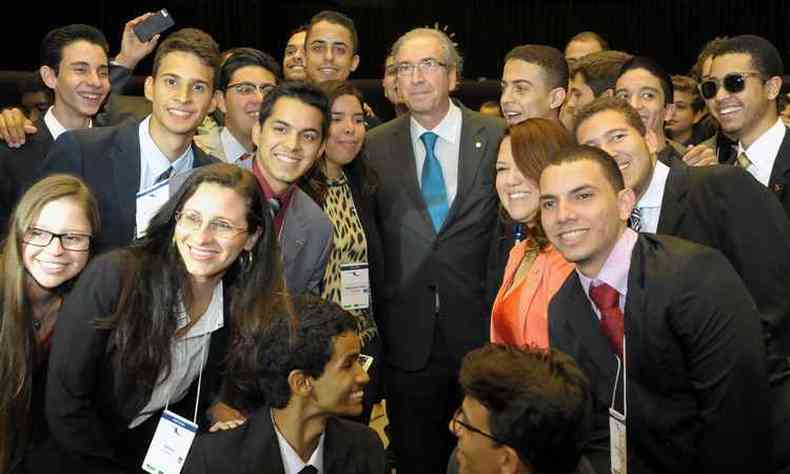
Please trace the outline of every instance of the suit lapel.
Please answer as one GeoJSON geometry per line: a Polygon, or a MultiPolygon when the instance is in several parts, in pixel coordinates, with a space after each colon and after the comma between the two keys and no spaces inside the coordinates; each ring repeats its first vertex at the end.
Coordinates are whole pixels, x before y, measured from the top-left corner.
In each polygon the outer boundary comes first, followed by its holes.
{"type": "Polygon", "coordinates": [[[140,122],[135,122],[121,128],[115,138],[110,157],[112,163],[115,188],[115,198],[119,209],[124,211],[117,213],[120,221],[118,231],[121,235],[123,241],[129,241],[133,236],[135,227],[136,205],[136,196],[139,188],[141,168],[140,146],[138,132],[140,122]]]}
{"type": "Polygon", "coordinates": [[[460,208],[463,204],[464,198],[468,196],[477,175],[488,145],[484,132],[485,126],[479,121],[461,104],[457,104],[462,112],[462,128],[459,147],[458,177],[457,190],[455,198],[443,225],[443,229],[447,228],[457,216],[460,208]]]}
{"type": "Polygon", "coordinates": [[[769,182],[769,189],[781,199],[784,193],[784,189],[790,177],[790,135],[786,127],[784,137],[777,154],[771,174],[769,182]]]}
{"type": "Polygon", "coordinates": [[[689,169],[685,166],[670,167],[670,169],[664,192],[657,229],[657,233],[674,235],[675,231],[681,223],[684,218],[687,207],[685,202],[688,189],[688,177],[689,169]]]}
{"type": "Polygon", "coordinates": [[[290,268],[287,264],[295,259],[306,243],[304,235],[307,235],[306,223],[307,219],[302,213],[301,192],[297,187],[294,192],[285,214],[283,223],[279,238],[282,251],[285,268],[290,268]]]}
{"type": "Polygon", "coordinates": [[[344,442],[339,442],[343,433],[338,431],[338,421],[333,417],[329,417],[326,424],[325,430],[324,449],[323,453],[324,459],[324,470],[325,474],[339,474],[343,473],[343,469],[348,467],[346,460],[348,455],[348,449],[352,444],[349,439],[344,442]]]}
{"type": "Polygon", "coordinates": [[[421,220],[420,225],[429,237],[434,235],[432,222],[420,189],[416,168],[416,159],[414,155],[411,137],[410,118],[407,114],[402,119],[395,132],[395,139],[391,143],[390,156],[396,158],[390,163],[392,176],[387,179],[400,179],[407,196],[413,201],[414,207],[418,212],[421,220]]]}
{"type": "Polygon", "coordinates": [[[250,443],[240,450],[241,454],[240,464],[246,474],[284,474],[285,471],[278,441],[271,418],[270,409],[263,407],[247,422],[251,424],[248,435],[244,438],[250,443]]]}

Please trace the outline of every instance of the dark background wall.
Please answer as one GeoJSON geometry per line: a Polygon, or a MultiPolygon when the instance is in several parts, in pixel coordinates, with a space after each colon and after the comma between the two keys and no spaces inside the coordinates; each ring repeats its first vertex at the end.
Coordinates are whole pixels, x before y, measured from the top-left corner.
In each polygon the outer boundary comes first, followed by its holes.
{"type": "MultiPolygon", "coordinates": [[[[335,9],[350,15],[356,22],[361,42],[361,64],[354,78],[379,77],[386,50],[400,34],[413,27],[440,23],[453,32],[466,59],[465,78],[499,78],[503,56],[514,44],[543,43],[562,47],[569,37],[582,30],[595,30],[609,40],[613,48],[655,57],[672,73],[687,72],[701,46],[714,36],[753,33],[769,38],[779,49],[787,63],[790,43],[785,28],[790,20],[790,2],[782,0],[687,0],[601,1],[579,0],[529,1],[361,0],[311,1],[221,0],[171,0],[120,2],[101,0],[74,0],[51,4],[19,0],[7,0],[0,14],[4,27],[0,29],[0,70],[31,70],[38,65],[38,43],[50,28],[76,22],[92,24],[104,31],[116,53],[124,23],[143,12],[164,7],[171,12],[179,27],[192,26],[204,29],[213,35],[222,48],[237,46],[256,46],[279,58],[289,31],[322,9],[335,9]]],[[[136,73],[147,73],[150,69],[150,61],[145,61],[136,73]]]]}

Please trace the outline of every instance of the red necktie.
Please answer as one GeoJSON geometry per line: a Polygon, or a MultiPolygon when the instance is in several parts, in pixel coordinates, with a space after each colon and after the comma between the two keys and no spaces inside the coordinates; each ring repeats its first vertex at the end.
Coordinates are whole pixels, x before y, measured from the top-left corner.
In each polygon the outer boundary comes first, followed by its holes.
{"type": "Polygon", "coordinates": [[[619,291],[606,284],[602,284],[589,289],[590,297],[601,313],[601,331],[607,337],[614,352],[622,359],[623,353],[624,321],[623,314],[619,307],[619,291]]]}

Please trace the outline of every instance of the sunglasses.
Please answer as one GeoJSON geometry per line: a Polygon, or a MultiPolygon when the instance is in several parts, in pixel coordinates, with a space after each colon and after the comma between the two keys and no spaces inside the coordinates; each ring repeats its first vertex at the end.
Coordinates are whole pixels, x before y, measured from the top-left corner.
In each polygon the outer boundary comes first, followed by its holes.
{"type": "Polygon", "coordinates": [[[713,99],[718,93],[719,87],[723,86],[726,91],[732,93],[738,93],[744,90],[746,85],[746,79],[751,76],[761,77],[761,74],[757,72],[744,72],[740,73],[731,73],[724,76],[723,80],[717,79],[708,79],[699,84],[699,89],[700,93],[705,100],[713,99]]]}

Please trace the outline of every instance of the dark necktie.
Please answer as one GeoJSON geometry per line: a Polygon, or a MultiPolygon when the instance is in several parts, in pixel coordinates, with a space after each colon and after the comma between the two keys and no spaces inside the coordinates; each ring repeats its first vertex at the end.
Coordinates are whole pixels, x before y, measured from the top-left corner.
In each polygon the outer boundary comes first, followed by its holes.
{"type": "Polygon", "coordinates": [[[275,197],[268,199],[268,202],[271,209],[272,214],[272,218],[276,217],[278,214],[281,208],[281,204],[279,199],[275,197]]]}
{"type": "Polygon", "coordinates": [[[157,184],[168,179],[171,175],[173,171],[173,170],[172,166],[169,166],[166,170],[157,177],[154,184],[157,184]]]}
{"type": "Polygon", "coordinates": [[[251,153],[244,153],[239,157],[239,161],[242,162],[243,162],[254,157],[255,155],[251,153]]]}
{"type": "Polygon", "coordinates": [[[300,470],[298,474],[318,474],[318,472],[317,468],[311,465],[307,465],[302,469],[300,470]]]}
{"type": "Polygon", "coordinates": [[[438,135],[432,132],[426,132],[419,136],[425,147],[426,153],[421,175],[422,179],[421,186],[421,191],[431,218],[435,232],[438,234],[449,210],[446,189],[441,166],[434,152],[434,148],[438,135]]]}
{"type": "Polygon", "coordinates": [[[629,227],[636,232],[640,232],[641,228],[641,209],[637,207],[634,207],[630,216],[628,220],[628,227],[629,227]]]}
{"type": "Polygon", "coordinates": [[[590,297],[600,312],[601,316],[600,326],[602,332],[607,338],[614,352],[622,359],[623,353],[624,321],[624,317],[622,312],[619,307],[619,291],[606,284],[603,284],[590,288],[590,297]]]}

